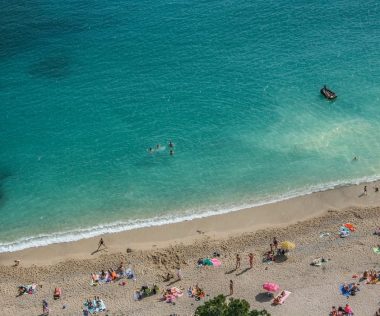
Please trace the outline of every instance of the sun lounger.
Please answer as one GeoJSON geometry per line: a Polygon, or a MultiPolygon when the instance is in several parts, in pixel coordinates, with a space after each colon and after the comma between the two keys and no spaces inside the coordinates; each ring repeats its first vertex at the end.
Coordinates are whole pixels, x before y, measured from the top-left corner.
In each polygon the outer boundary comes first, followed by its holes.
{"type": "Polygon", "coordinates": [[[285,293],[285,295],[280,299],[279,304],[283,304],[288,297],[290,296],[291,292],[289,291],[284,291],[285,293]]]}

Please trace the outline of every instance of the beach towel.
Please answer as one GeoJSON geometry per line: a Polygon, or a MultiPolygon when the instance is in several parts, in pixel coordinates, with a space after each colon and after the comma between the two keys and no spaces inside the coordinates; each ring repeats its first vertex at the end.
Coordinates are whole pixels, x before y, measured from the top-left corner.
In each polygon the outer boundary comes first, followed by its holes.
{"type": "Polygon", "coordinates": [[[183,295],[183,291],[176,287],[172,287],[171,290],[172,295],[174,295],[176,297],[182,297],[183,295]]]}
{"type": "Polygon", "coordinates": [[[216,258],[212,258],[211,261],[213,265],[213,266],[217,267],[221,266],[221,261],[220,260],[216,258]]]}
{"type": "Polygon", "coordinates": [[[325,264],[328,260],[329,259],[325,259],[321,257],[322,258],[317,258],[312,261],[311,265],[316,266],[321,266],[324,262],[325,264]]]}
{"type": "Polygon", "coordinates": [[[378,247],[374,247],[372,248],[374,253],[376,254],[380,254],[380,248],[378,247]]]}
{"type": "Polygon", "coordinates": [[[125,276],[129,279],[135,279],[135,275],[134,271],[130,268],[128,268],[125,273],[125,276]]]}
{"type": "Polygon", "coordinates": [[[207,258],[203,260],[203,265],[208,266],[212,266],[213,265],[212,261],[208,258],[207,258]]]}
{"type": "Polygon", "coordinates": [[[101,278],[101,272],[97,273],[99,274],[94,274],[94,278],[93,276],[90,283],[90,285],[95,286],[102,284],[108,283],[112,282],[112,278],[110,274],[107,272],[104,278],[101,278]]]}
{"type": "Polygon", "coordinates": [[[342,284],[342,286],[341,284],[339,288],[341,293],[341,294],[348,298],[351,294],[352,284],[349,285],[349,289],[347,290],[344,288],[344,284],[342,284]]]}
{"type": "Polygon", "coordinates": [[[341,238],[344,238],[349,236],[350,234],[350,230],[347,228],[343,226],[341,226],[340,229],[339,234],[341,238]]]}
{"type": "Polygon", "coordinates": [[[21,288],[25,289],[25,291],[21,294],[35,294],[37,290],[37,284],[33,283],[33,284],[22,286],[17,287],[20,289],[21,288]]]}
{"type": "Polygon", "coordinates": [[[343,225],[345,227],[351,231],[351,232],[355,232],[356,231],[356,227],[352,224],[351,223],[347,223],[343,225]]]}
{"type": "Polygon", "coordinates": [[[94,314],[98,312],[101,312],[106,310],[106,307],[102,299],[98,301],[94,300],[92,301],[92,305],[93,306],[89,307],[87,302],[84,303],[85,310],[89,312],[90,314],[94,314]]]}
{"type": "Polygon", "coordinates": [[[316,259],[315,259],[312,261],[312,265],[315,266],[321,266],[322,264],[322,258],[318,258],[316,259]]]}

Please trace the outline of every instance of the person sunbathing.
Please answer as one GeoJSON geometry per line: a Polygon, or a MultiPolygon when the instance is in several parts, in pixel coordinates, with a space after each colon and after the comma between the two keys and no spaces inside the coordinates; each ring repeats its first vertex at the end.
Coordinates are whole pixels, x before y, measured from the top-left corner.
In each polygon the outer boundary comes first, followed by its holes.
{"type": "Polygon", "coordinates": [[[90,309],[94,308],[94,306],[91,300],[89,299],[87,299],[87,305],[88,309],[90,309]]]}
{"type": "Polygon", "coordinates": [[[357,286],[360,284],[356,284],[352,283],[351,291],[351,295],[354,295],[352,296],[356,295],[356,292],[360,291],[359,287],[357,286]]]}
{"type": "Polygon", "coordinates": [[[352,316],[353,314],[352,308],[348,305],[350,304],[346,304],[344,309],[344,313],[348,316],[352,316]]]}
{"type": "Polygon", "coordinates": [[[330,316],[337,316],[338,314],[338,313],[335,306],[332,306],[332,309],[330,313],[330,316]]]}
{"type": "Polygon", "coordinates": [[[273,303],[276,304],[280,304],[281,300],[285,295],[285,292],[283,291],[274,299],[273,303]]]}
{"type": "Polygon", "coordinates": [[[106,279],[107,274],[106,273],[104,270],[102,270],[100,275],[100,279],[102,280],[106,279]]]}
{"type": "Polygon", "coordinates": [[[122,261],[116,271],[118,273],[121,275],[125,275],[125,268],[123,263],[122,261]]]}
{"type": "Polygon", "coordinates": [[[98,282],[99,281],[99,277],[96,273],[92,273],[91,275],[93,282],[98,282]]]}
{"type": "Polygon", "coordinates": [[[274,252],[270,251],[269,251],[264,255],[266,256],[265,260],[268,261],[275,261],[274,252]]]}
{"type": "Polygon", "coordinates": [[[113,281],[117,279],[117,273],[112,269],[109,270],[111,278],[113,281]]]}
{"type": "Polygon", "coordinates": [[[27,292],[27,288],[24,286],[19,286],[18,289],[18,295],[16,296],[20,296],[26,293],[27,292]]]}

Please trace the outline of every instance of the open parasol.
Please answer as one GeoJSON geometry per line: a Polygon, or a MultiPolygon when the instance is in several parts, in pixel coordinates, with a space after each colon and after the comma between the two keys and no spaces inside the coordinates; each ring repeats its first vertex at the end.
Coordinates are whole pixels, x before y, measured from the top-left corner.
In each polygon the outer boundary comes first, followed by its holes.
{"type": "Polygon", "coordinates": [[[291,250],[295,248],[296,247],[295,244],[289,241],[283,241],[285,242],[281,242],[280,247],[282,249],[287,250],[291,250]]]}
{"type": "Polygon", "coordinates": [[[263,289],[264,289],[269,292],[277,292],[279,289],[280,288],[278,284],[271,282],[267,282],[263,284],[263,289]]]}

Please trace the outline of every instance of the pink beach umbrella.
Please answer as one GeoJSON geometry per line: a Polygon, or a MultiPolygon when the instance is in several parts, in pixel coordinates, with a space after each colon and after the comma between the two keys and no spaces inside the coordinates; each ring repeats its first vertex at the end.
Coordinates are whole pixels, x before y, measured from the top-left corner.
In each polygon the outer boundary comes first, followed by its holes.
{"type": "Polygon", "coordinates": [[[279,289],[280,288],[278,284],[270,282],[267,282],[263,284],[263,289],[267,290],[269,292],[277,292],[279,289]]]}

